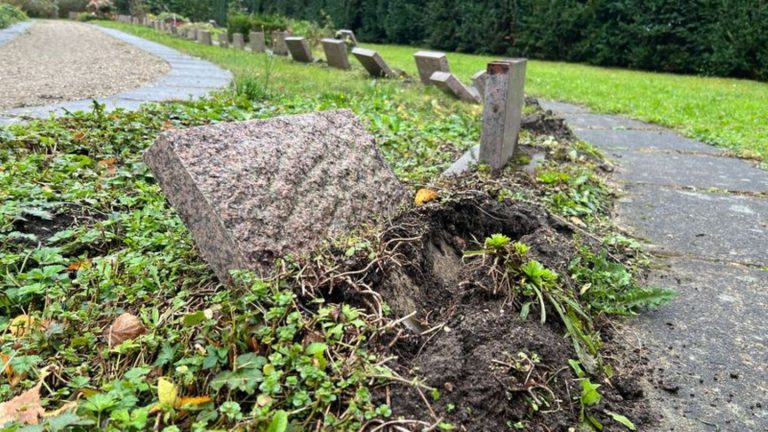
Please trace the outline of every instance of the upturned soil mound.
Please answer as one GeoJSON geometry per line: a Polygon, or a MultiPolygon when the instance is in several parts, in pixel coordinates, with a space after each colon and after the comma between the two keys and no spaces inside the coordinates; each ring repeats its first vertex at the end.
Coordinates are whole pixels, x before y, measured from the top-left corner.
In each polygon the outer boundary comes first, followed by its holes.
{"type": "MultiPolygon", "coordinates": [[[[378,397],[392,405],[394,417],[423,421],[419,425],[393,422],[391,430],[423,430],[425,424],[449,423],[463,431],[499,431],[520,429],[534,431],[565,431],[579,424],[581,387],[567,360],[578,357],[554,311],[543,325],[535,312],[523,321],[518,303],[511,300],[509,293],[496,291],[484,268],[462,257],[465,250],[479,249],[484,238],[499,233],[530,246],[529,256],[567,278],[567,267],[575,253],[569,228],[537,205],[506,200],[501,203],[478,191],[444,203],[431,203],[403,215],[394,221],[384,240],[398,248],[400,264],[369,275],[396,317],[401,317],[405,330],[395,331],[382,349],[398,358],[392,366],[406,380],[417,380],[423,387],[399,384],[381,390],[378,397]]],[[[631,418],[639,428],[649,420],[641,392],[621,390],[631,388],[636,377],[624,375],[619,365],[613,378],[599,382],[604,400],[594,411],[607,430],[627,430],[602,414],[606,410],[621,413],[631,418]]]]}

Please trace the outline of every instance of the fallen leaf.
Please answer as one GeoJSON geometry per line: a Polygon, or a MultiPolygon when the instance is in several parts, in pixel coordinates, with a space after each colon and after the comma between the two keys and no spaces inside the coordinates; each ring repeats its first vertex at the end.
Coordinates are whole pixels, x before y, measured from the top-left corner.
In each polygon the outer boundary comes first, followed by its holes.
{"type": "Polygon", "coordinates": [[[14,370],[10,364],[11,356],[1,353],[0,354],[0,363],[3,367],[2,371],[6,376],[10,385],[12,388],[19,384],[19,382],[25,378],[27,374],[15,374],[14,370]]]}
{"type": "Polygon", "coordinates": [[[417,191],[415,198],[415,205],[419,206],[431,201],[435,200],[439,197],[436,191],[430,189],[422,188],[417,191]]]}
{"type": "Polygon", "coordinates": [[[92,264],[90,259],[83,259],[85,260],[78,261],[71,264],[67,267],[67,270],[73,272],[77,271],[81,269],[86,269],[91,268],[92,264]]]}
{"type": "Polygon", "coordinates": [[[178,396],[178,389],[175,384],[171,381],[161,376],[158,381],[158,399],[161,406],[169,408],[175,407],[177,402],[178,396]]]}
{"type": "Polygon", "coordinates": [[[569,220],[575,225],[581,228],[585,228],[587,227],[585,223],[579,218],[574,216],[571,216],[569,220]]]}
{"type": "Polygon", "coordinates": [[[117,317],[113,324],[105,329],[104,336],[110,348],[119,345],[125,341],[133,339],[141,335],[145,332],[145,328],[136,316],[129,313],[124,313],[117,317]]]}
{"type": "Polygon", "coordinates": [[[81,131],[79,131],[73,134],[73,140],[77,142],[78,142],[82,141],[85,137],[85,133],[81,131]]]}
{"type": "Polygon", "coordinates": [[[35,317],[31,317],[26,315],[19,315],[13,319],[10,323],[8,327],[10,334],[16,337],[20,337],[24,335],[27,331],[37,328],[45,326],[46,323],[35,317]]]}
{"type": "Polygon", "coordinates": [[[49,411],[42,414],[46,417],[55,417],[60,415],[67,411],[76,409],[78,406],[78,401],[71,401],[66,403],[59,408],[53,411],[49,411]]]}
{"type": "Polygon", "coordinates": [[[207,396],[189,396],[187,397],[183,397],[178,399],[176,405],[177,408],[191,407],[195,407],[206,404],[212,401],[211,397],[207,396]]]}
{"type": "Polygon", "coordinates": [[[0,404],[0,425],[10,422],[16,421],[23,424],[30,425],[34,425],[38,424],[39,420],[46,413],[40,403],[40,389],[43,383],[42,379],[35,386],[9,401],[0,404]]]}

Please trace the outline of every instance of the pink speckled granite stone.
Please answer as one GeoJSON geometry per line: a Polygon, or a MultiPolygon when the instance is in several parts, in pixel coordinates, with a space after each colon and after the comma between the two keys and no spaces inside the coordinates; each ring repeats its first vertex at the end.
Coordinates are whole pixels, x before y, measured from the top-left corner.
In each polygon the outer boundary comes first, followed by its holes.
{"type": "Polygon", "coordinates": [[[270,275],[275,257],[306,252],[328,237],[339,235],[354,227],[391,213],[407,201],[407,192],[385,161],[361,121],[351,111],[339,110],[253,121],[218,124],[163,133],[143,155],[169,200],[190,230],[203,256],[223,281],[228,280],[229,269],[252,269],[263,275],[270,275]]]}

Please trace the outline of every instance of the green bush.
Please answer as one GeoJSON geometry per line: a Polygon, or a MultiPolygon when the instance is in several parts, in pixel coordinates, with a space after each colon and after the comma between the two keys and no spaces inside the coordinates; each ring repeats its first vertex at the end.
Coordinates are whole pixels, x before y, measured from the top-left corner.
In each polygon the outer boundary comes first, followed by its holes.
{"type": "Polygon", "coordinates": [[[58,16],[61,18],[67,18],[70,12],[84,12],[88,3],[88,0],[55,0],[58,7],[58,16]]]}
{"type": "Polygon", "coordinates": [[[27,20],[28,18],[25,13],[16,7],[12,5],[8,4],[0,3],[0,29],[8,27],[11,25],[21,21],[27,20]]]}
{"type": "Polygon", "coordinates": [[[58,16],[58,5],[51,0],[2,0],[6,3],[9,3],[16,6],[26,13],[29,17],[44,18],[53,18],[58,16]]]}

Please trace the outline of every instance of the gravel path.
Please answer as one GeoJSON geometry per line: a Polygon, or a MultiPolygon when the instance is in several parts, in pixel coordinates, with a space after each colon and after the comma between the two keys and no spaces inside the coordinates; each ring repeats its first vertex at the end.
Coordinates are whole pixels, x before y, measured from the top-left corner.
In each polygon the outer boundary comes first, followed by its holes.
{"type": "Polygon", "coordinates": [[[90,98],[110,95],[138,87],[158,79],[170,71],[170,67],[166,62],[126,43],[115,39],[85,24],[63,21],[38,21],[26,32],[0,48],[0,109],[45,105],[57,102],[90,98]]]}

